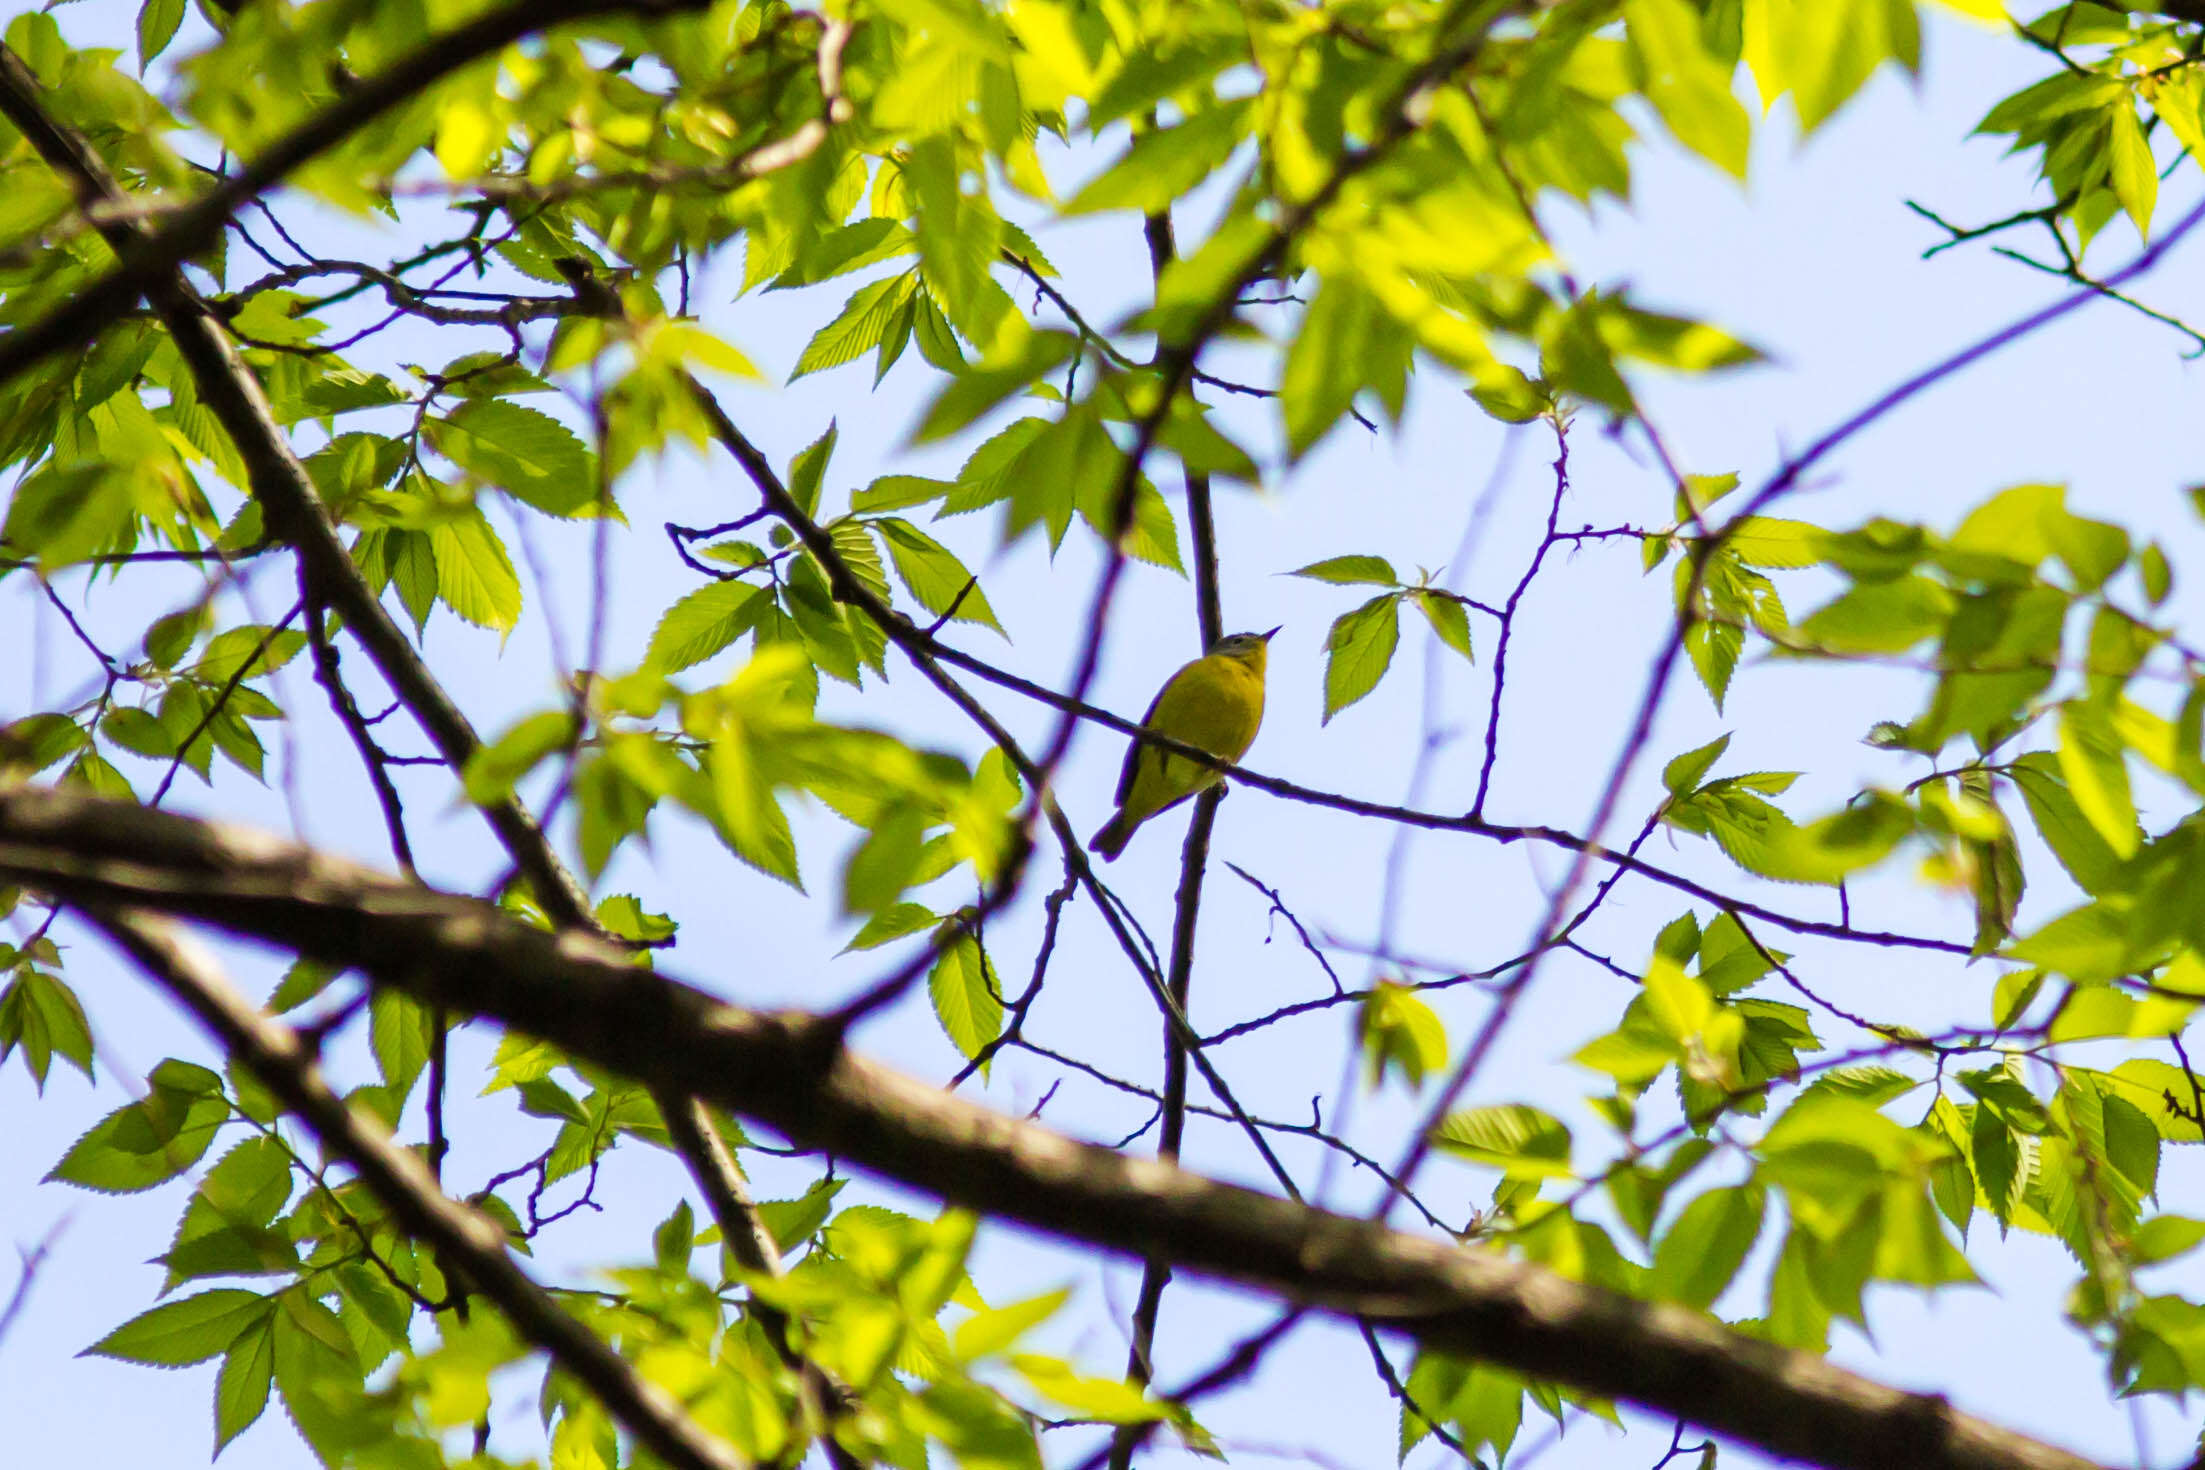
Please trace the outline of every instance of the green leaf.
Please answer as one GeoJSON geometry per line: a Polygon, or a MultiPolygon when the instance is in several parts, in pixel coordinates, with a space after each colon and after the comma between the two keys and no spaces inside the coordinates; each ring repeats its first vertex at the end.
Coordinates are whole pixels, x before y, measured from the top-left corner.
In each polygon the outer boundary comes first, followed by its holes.
{"type": "Polygon", "coordinates": [[[889,517],[872,523],[881,535],[898,576],[920,605],[933,615],[978,624],[1004,632],[977,579],[953,553],[904,519],[889,517]]]}
{"type": "Polygon", "coordinates": [[[1818,565],[1822,559],[1822,550],[1827,534],[1822,528],[1803,522],[1760,516],[1747,516],[1731,524],[1724,539],[1724,547],[1744,565],[1763,568],[1794,569],[1818,565]]]}
{"type": "Polygon", "coordinates": [[[1410,594],[1440,641],[1469,661],[1474,662],[1471,634],[1466,608],[1463,603],[1441,592],[1419,589],[1410,594]]]}
{"type": "Polygon", "coordinates": [[[230,1116],[219,1075],[201,1067],[171,1059],[155,1067],[146,1096],[115,1111],[84,1133],[46,1177],[106,1193],[129,1193],[149,1188],[184,1172],[206,1152],[217,1130],[230,1116]]]}
{"type": "Polygon", "coordinates": [[[758,1209],[761,1219],[774,1239],[778,1249],[787,1254],[807,1244],[828,1218],[834,1200],[848,1181],[844,1179],[829,1177],[818,1180],[795,1200],[759,1202],[758,1209]]]}
{"type": "Polygon", "coordinates": [[[608,931],[620,937],[640,944],[659,944],[672,939],[679,929],[677,923],[668,915],[647,910],[636,896],[622,893],[609,895],[595,905],[595,915],[608,931]]]}
{"type": "Polygon", "coordinates": [[[1078,347],[1077,339],[1067,333],[1046,331],[1026,333],[1008,352],[981,361],[952,379],[933,399],[913,436],[915,442],[928,443],[955,433],[1064,362],[1078,347]]]}
{"type": "MultiPolygon", "coordinates": [[[[1176,526],[1168,502],[1145,475],[1134,484],[1132,518],[1121,543],[1128,556],[1184,575],[1176,526]]],[[[1078,507],[1083,518],[1100,534],[1108,534],[1112,484],[1107,484],[1099,477],[1090,477],[1083,485],[1078,507]]]]}
{"type": "Polygon", "coordinates": [[[909,314],[918,285],[917,275],[909,272],[859,287],[847,300],[841,313],[811,337],[790,374],[790,382],[809,374],[843,365],[882,345],[899,316],[909,314]]]}
{"type": "Polygon", "coordinates": [[[893,905],[918,874],[928,821],[920,812],[907,805],[898,807],[876,822],[847,861],[842,877],[842,915],[875,912],[893,905]]]}
{"type": "Polygon", "coordinates": [[[241,1432],[259,1419],[266,1405],[275,1375],[273,1304],[235,1336],[227,1350],[216,1383],[216,1455],[241,1432]]]}
{"type": "Polygon", "coordinates": [[[1664,786],[1673,796],[1684,797],[1697,789],[1701,781],[1726,750],[1731,737],[1728,732],[1708,743],[1675,757],[1665,765],[1661,778],[1664,786]]]}
{"type": "Polygon", "coordinates": [[[1367,291],[1349,276],[1326,276],[1289,345],[1281,375],[1279,394],[1291,457],[1297,460],[1330,431],[1365,385],[1375,339],[1386,325],[1377,303],[1367,291]]]}
{"type": "Polygon", "coordinates": [[[1730,70],[1710,55],[1703,40],[1699,14],[1682,0],[1628,0],[1624,11],[1632,63],[1643,92],[1678,141],[1738,179],[1744,180],[1752,130],[1747,115],[1731,90],[1730,70]]]}
{"type": "Polygon", "coordinates": [[[1366,1058],[1372,1086],[1378,1085],[1388,1073],[1398,1070],[1412,1089],[1420,1088],[1425,1079],[1446,1065],[1447,1045],[1444,1026],[1436,1012],[1412,988],[1381,980],[1372,990],[1357,1013],[1357,1032],[1366,1058]]]}
{"type": "Polygon", "coordinates": [[[2128,925],[2124,914],[2102,902],[2078,907],[2049,921],[2024,938],[2008,946],[2006,953],[2012,958],[2058,972],[2081,984],[2103,984],[2131,968],[2128,925]]]}
{"type": "Polygon", "coordinates": [[[2129,215],[2140,235],[2148,239],[2158,188],[2158,166],[2129,96],[2124,92],[2107,110],[2108,130],[2108,157],[2112,186],[2123,210],[2129,215]]]}
{"type": "Polygon", "coordinates": [[[2103,893],[2115,880],[2121,857],[2084,814],[2060,772],[2059,758],[2048,752],[2031,752],[2016,759],[2005,772],[2021,792],[2035,826],[2056,859],[2087,893],[2103,893]]]}
{"type": "Polygon", "coordinates": [[[298,1251],[287,1234],[272,1224],[292,1192],[291,1156],[281,1142],[267,1135],[256,1135],[238,1143],[202,1178],[178,1226],[176,1238],[161,1260],[168,1268],[164,1292],[189,1279],[209,1276],[293,1273],[298,1269],[298,1251]]]}
{"type": "MultiPolygon", "coordinates": [[[[953,489],[952,483],[913,475],[892,475],[881,477],[868,486],[853,493],[852,510],[861,514],[899,510],[940,500],[953,489]]],[[[1020,420],[1021,423],[1039,423],[1039,420],[1020,420]]]]}
{"type": "Polygon", "coordinates": [[[1190,191],[1231,156],[1243,136],[1253,100],[1239,99],[1208,104],[1177,125],[1148,131],[1137,137],[1124,157],[1080,190],[1064,207],[1068,215],[1129,208],[1149,215],[1164,209],[1190,191]]]}
{"type": "Polygon", "coordinates": [[[1113,1424],[1141,1423],[1168,1417],[1165,1406],[1147,1398],[1139,1387],[1116,1379],[1089,1378],[1078,1374],[1060,1360],[1029,1354],[1012,1354],[1011,1363],[1037,1393],[1080,1416],[1113,1424]]]}
{"type": "Polygon", "coordinates": [[[214,1289],[155,1307],[126,1323],[83,1351],[88,1355],[104,1356],[159,1367],[179,1367],[205,1361],[225,1352],[246,1328],[266,1323],[272,1311],[271,1299],[241,1289],[214,1289]]]}
{"type": "Polygon", "coordinates": [[[1310,564],[1294,571],[1290,575],[1338,584],[1374,584],[1384,586],[1399,586],[1399,579],[1388,560],[1372,555],[1351,554],[1333,557],[1310,564]]]}
{"type": "Polygon", "coordinates": [[[838,430],[835,422],[831,421],[819,438],[796,455],[790,465],[787,489],[791,498],[807,517],[817,515],[826,470],[838,440],[838,430]]]}
{"type": "Polygon", "coordinates": [[[1501,1169],[1510,1177],[1530,1178],[1567,1177],[1571,1174],[1571,1136],[1567,1127],[1545,1112],[1519,1103],[1468,1108],[1449,1113],[1432,1133],[1433,1142],[1442,1149],[1472,1161],[1501,1169]]]}
{"type": "Polygon", "coordinates": [[[873,914],[843,949],[842,953],[872,949],[938,924],[941,917],[922,905],[907,902],[893,904],[873,914]]]}
{"type": "Polygon", "coordinates": [[[185,0],[146,0],[140,9],[137,20],[137,38],[140,56],[139,70],[141,77],[151,64],[167,47],[177,31],[185,11],[185,0]]]}
{"type": "Polygon", "coordinates": [[[714,656],[755,625],[766,606],[755,603],[761,588],[753,582],[736,580],[713,581],[688,593],[670,607],[653,630],[646,658],[652,667],[664,673],[678,672],[714,656]]]}
{"type": "Polygon", "coordinates": [[[15,554],[32,554],[46,570],[85,559],[117,539],[128,526],[132,508],[130,485],[123,472],[105,462],[59,465],[50,461],[17,482],[0,530],[0,536],[15,554]]]}
{"type": "Polygon", "coordinates": [[[2136,853],[2140,839],[2122,744],[2102,706],[2071,700],[2061,706],[2058,762],[2069,792],[2080,812],[2117,859],[2126,859],[2136,853]]]}
{"type": "Polygon", "coordinates": [[[89,742],[83,728],[66,715],[46,713],[31,716],[0,727],[0,764],[26,774],[37,774],[83,748],[89,742]]]}
{"type": "Polygon", "coordinates": [[[1756,1185],[1713,1189],[1691,1200],[1668,1230],[1656,1250],[1650,1285],[1656,1294],[1703,1311],[1710,1310],[1736,1275],[1761,1230],[1765,1205],[1765,1191],[1756,1185]]]}
{"type": "Polygon", "coordinates": [[[489,744],[478,748],[468,762],[464,775],[464,786],[469,799],[480,805],[492,805],[510,798],[517,782],[546,758],[567,748],[578,733],[574,713],[567,709],[540,711],[513,724],[489,744]]]}
{"type": "Polygon", "coordinates": [[[2146,545],[2139,558],[2139,570],[2147,599],[2155,609],[2163,604],[2171,592],[2173,584],[2173,573],[2167,555],[2156,541],[2146,545]]]}
{"type": "Polygon", "coordinates": [[[1802,644],[1836,653],[1900,653],[1940,633],[1953,612],[1954,600],[1952,592],[1922,576],[1909,575],[1886,580],[1861,583],[1803,620],[1796,629],[1802,644]]]}
{"type": "Polygon", "coordinates": [[[953,937],[948,937],[927,978],[934,1010],[945,1033],[963,1056],[970,1060],[1002,1033],[1003,1003],[1000,984],[978,944],[960,922],[953,937]]]}
{"type": "Polygon", "coordinates": [[[266,1006],[271,1013],[280,1015],[295,1009],[322,992],[341,972],[337,969],[302,957],[291,964],[266,1006]]]}
{"type": "Polygon", "coordinates": [[[2132,1258],[2137,1265],[2153,1264],[2186,1254],[2205,1241],[2205,1221],[2176,1215],[2159,1215],[2143,1222],[2133,1234],[2131,1242],[2132,1258]]]}
{"type": "Polygon", "coordinates": [[[1070,1288],[1062,1288],[1019,1302],[977,1313],[957,1327],[953,1340],[953,1349],[959,1358],[967,1362],[1003,1352],[1022,1336],[1058,1312],[1070,1296],[1070,1288]]]}
{"type": "Polygon", "coordinates": [[[1380,595],[1335,620],[1328,631],[1323,722],[1368,694],[1388,669],[1398,642],[1398,593],[1380,595]]]}
{"type": "Polygon", "coordinates": [[[1815,130],[1861,87],[1885,59],[1896,59],[1911,71],[1919,64],[1919,25],[1912,0],[1868,0],[1839,9],[1805,0],[1761,0],[1758,25],[1746,31],[1744,51],[1763,97],[1772,103],[1780,93],[1791,92],[1803,135],[1815,130]]]}
{"type": "Polygon", "coordinates": [[[471,507],[463,514],[434,526],[427,534],[433,550],[438,595],[460,618],[481,627],[508,632],[518,623],[523,600],[517,574],[503,545],[480,510],[471,507]]]}
{"type": "Polygon", "coordinates": [[[299,1286],[278,1295],[279,1310],[273,1313],[275,1380],[294,1425],[326,1461],[335,1459],[337,1446],[358,1443],[375,1435],[373,1427],[357,1422],[360,1404],[360,1373],[355,1350],[338,1317],[299,1286]]]}
{"type": "Polygon", "coordinates": [[[601,494],[595,457],[566,425],[543,413],[500,398],[470,399],[445,417],[428,419],[424,427],[431,446],[473,477],[503,490],[541,512],[560,517],[578,516],[594,508],[601,494]]]}
{"type": "Polygon", "coordinates": [[[430,1010],[395,987],[378,986],[370,999],[371,1028],[369,1037],[379,1073],[394,1099],[405,1100],[426,1064],[432,1044],[430,1010]]]}
{"type": "Polygon", "coordinates": [[[89,1079],[93,1079],[93,1043],[86,1016],[74,992],[61,979],[27,968],[19,969],[0,996],[0,1064],[20,1045],[26,1062],[41,1093],[54,1055],[58,1054],[78,1068],[89,1079]]]}

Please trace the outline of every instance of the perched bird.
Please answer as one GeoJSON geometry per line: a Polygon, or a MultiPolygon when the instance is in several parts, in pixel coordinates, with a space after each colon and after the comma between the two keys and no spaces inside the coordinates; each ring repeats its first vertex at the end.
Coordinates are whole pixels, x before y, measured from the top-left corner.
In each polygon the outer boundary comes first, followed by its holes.
{"type": "MultiPolygon", "coordinates": [[[[1220,638],[1204,656],[1184,666],[1167,681],[1142,719],[1144,727],[1236,763],[1251,745],[1263,717],[1267,644],[1279,628],[1263,633],[1235,633],[1220,638]]],[[[1222,773],[1152,744],[1134,740],[1125,762],[1116,795],[1117,812],[1092,838],[1089,846],[1106,860],[1115,859],[1137,827],[1158,813],[1219,782],[1222,773]]]]}

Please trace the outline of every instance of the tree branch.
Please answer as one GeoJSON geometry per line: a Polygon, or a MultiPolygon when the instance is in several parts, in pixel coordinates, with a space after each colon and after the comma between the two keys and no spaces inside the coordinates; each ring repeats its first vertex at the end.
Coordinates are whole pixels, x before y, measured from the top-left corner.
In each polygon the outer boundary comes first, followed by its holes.
{"type": "MultiPolygon", "coordinates": [[[[1944,1400],[1877,1385],[1821,1359],[1736,1333],[1697,1313],[1607,1293],[1489,1251],[1423,1238],[1211,1180],[1157,1160],[1127,1158],[992,1111],[852,1054],[819,1016],[746,1010],[633,966],[625,950],[582,933],[536,930],[480,901],[427,889],[261,834],[84,796],[27,787],[0,794],[0,873],[76,905],[156,908],[359,969],[426,1002],[493,1018],[616,1072],[691,1093],[878,1173],[983,1213],[1260,1290],[1589,1393],[1643,1405],[1782,1456],[1869,1470],[1901,1463],[1924,1470],[2092,1470],[2091,1462],[1953,1410],[1944,1400]]],[[[281,1064],[273,1081],[295,1088],[306,1072],[294,1035],[255,1014],[210,1006],[210,1020],[249,1063],[281,1064]]],[[[487,1225],[439,1198],[402,1193],[407,1225],[480,1249],[487,1225]]],[[[499,1249],[484,1269],[518,1273],[499,1249]]],[[[325,1119],[359,1132],[349,1111],[325,1119]]]]}

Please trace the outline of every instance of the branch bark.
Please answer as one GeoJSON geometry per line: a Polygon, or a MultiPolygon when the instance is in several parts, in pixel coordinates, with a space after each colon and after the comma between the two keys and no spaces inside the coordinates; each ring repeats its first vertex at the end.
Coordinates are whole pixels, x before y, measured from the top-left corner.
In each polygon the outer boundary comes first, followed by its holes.
{"type": "MultiPolygon", "coordinates": [[[[1158,1160],[1130,1158],[994,1112],[850,1053],[820,1016],[746,1010],[632,965],[623,950],[583,933],[535,930],[477,900],[437,892],[255,832],[38,787],[0,793],[0,875],[79,906],[153,908],[359,969],[424,1001],[495,1019],[609,1069],[709,1100],[877,1173],[976,1211],[1262,1291],[1454,1352],[1682,1419],[1781,1456],[1860,1470],[2091,1470],[2092,1462],[1955,1410],[1941,1398],[1882,1386],[1818,1358],[1736,1333],[1698,1313],[1607,1293],[1490,1251],[1408,1234],[1209,1179],[1158,1160]]],[[[239,1019],[225,1044],[249,1047],[258,1034],[239,1019]]]]}

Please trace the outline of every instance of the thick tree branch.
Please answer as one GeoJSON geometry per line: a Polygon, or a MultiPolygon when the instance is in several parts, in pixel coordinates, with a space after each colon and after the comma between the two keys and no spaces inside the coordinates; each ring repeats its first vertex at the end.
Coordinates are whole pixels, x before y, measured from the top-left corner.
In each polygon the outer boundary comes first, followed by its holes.
{"type": "MultiPolygon", "coordinates": [[[[27,787],[0,795],[0,874],[80,906],[155,908],[358,969],[423,1001],[493,1018],[614,1071],[704,1098],[868,1169],[986,1214],[1258,1289],[1593,1394],[1636,1403],[1786,1457],[1863,1470],[2092,1470],[2088,1461],[1954,1410],[1941,1399],[1883,1387],[1818,1358],[1736,1333],[1697,1313],[1609,1294],[1486,1250],[1415,1236],[1211,1180],[1157,1160],[1128,1158],[986,1109],[849,1053],[819,1016],[747,1011],[633,966],[623,950],[583,933],[538,931],[477,900],[436,892],[261,834],[83,796],[27,787]]],[[[264,1017],[226,1019],[225,1043],[241,1049],[267,1044],[264,1017]]],[[[420,1225],[474,1237],[412,1195],[420,1225]]]]}
{"type": "Polygon", "coordinates": [[[512,1261],[501,1226],[440,1193],[421,1161],[366,1115],[352,1108],[322,1080],[315,1054],[297,1032],[259,1010],[230,985],[210,955],[157,916],[131,908],[88,908],[91,919],[209,1029],[229,1055],[244,1064],[311,1129],[327,1151],[345,1160],[406,1229],[435,1246],[439,1260],[462,1271],[474,1289],[494,1303],[519,1332],[592,1392],[630,1433],[680,1470],[746,1470],[744,1458],[697,1426],[670,1395],[641,1376],[592,1331],[566,1312],[512,1261]]]}

